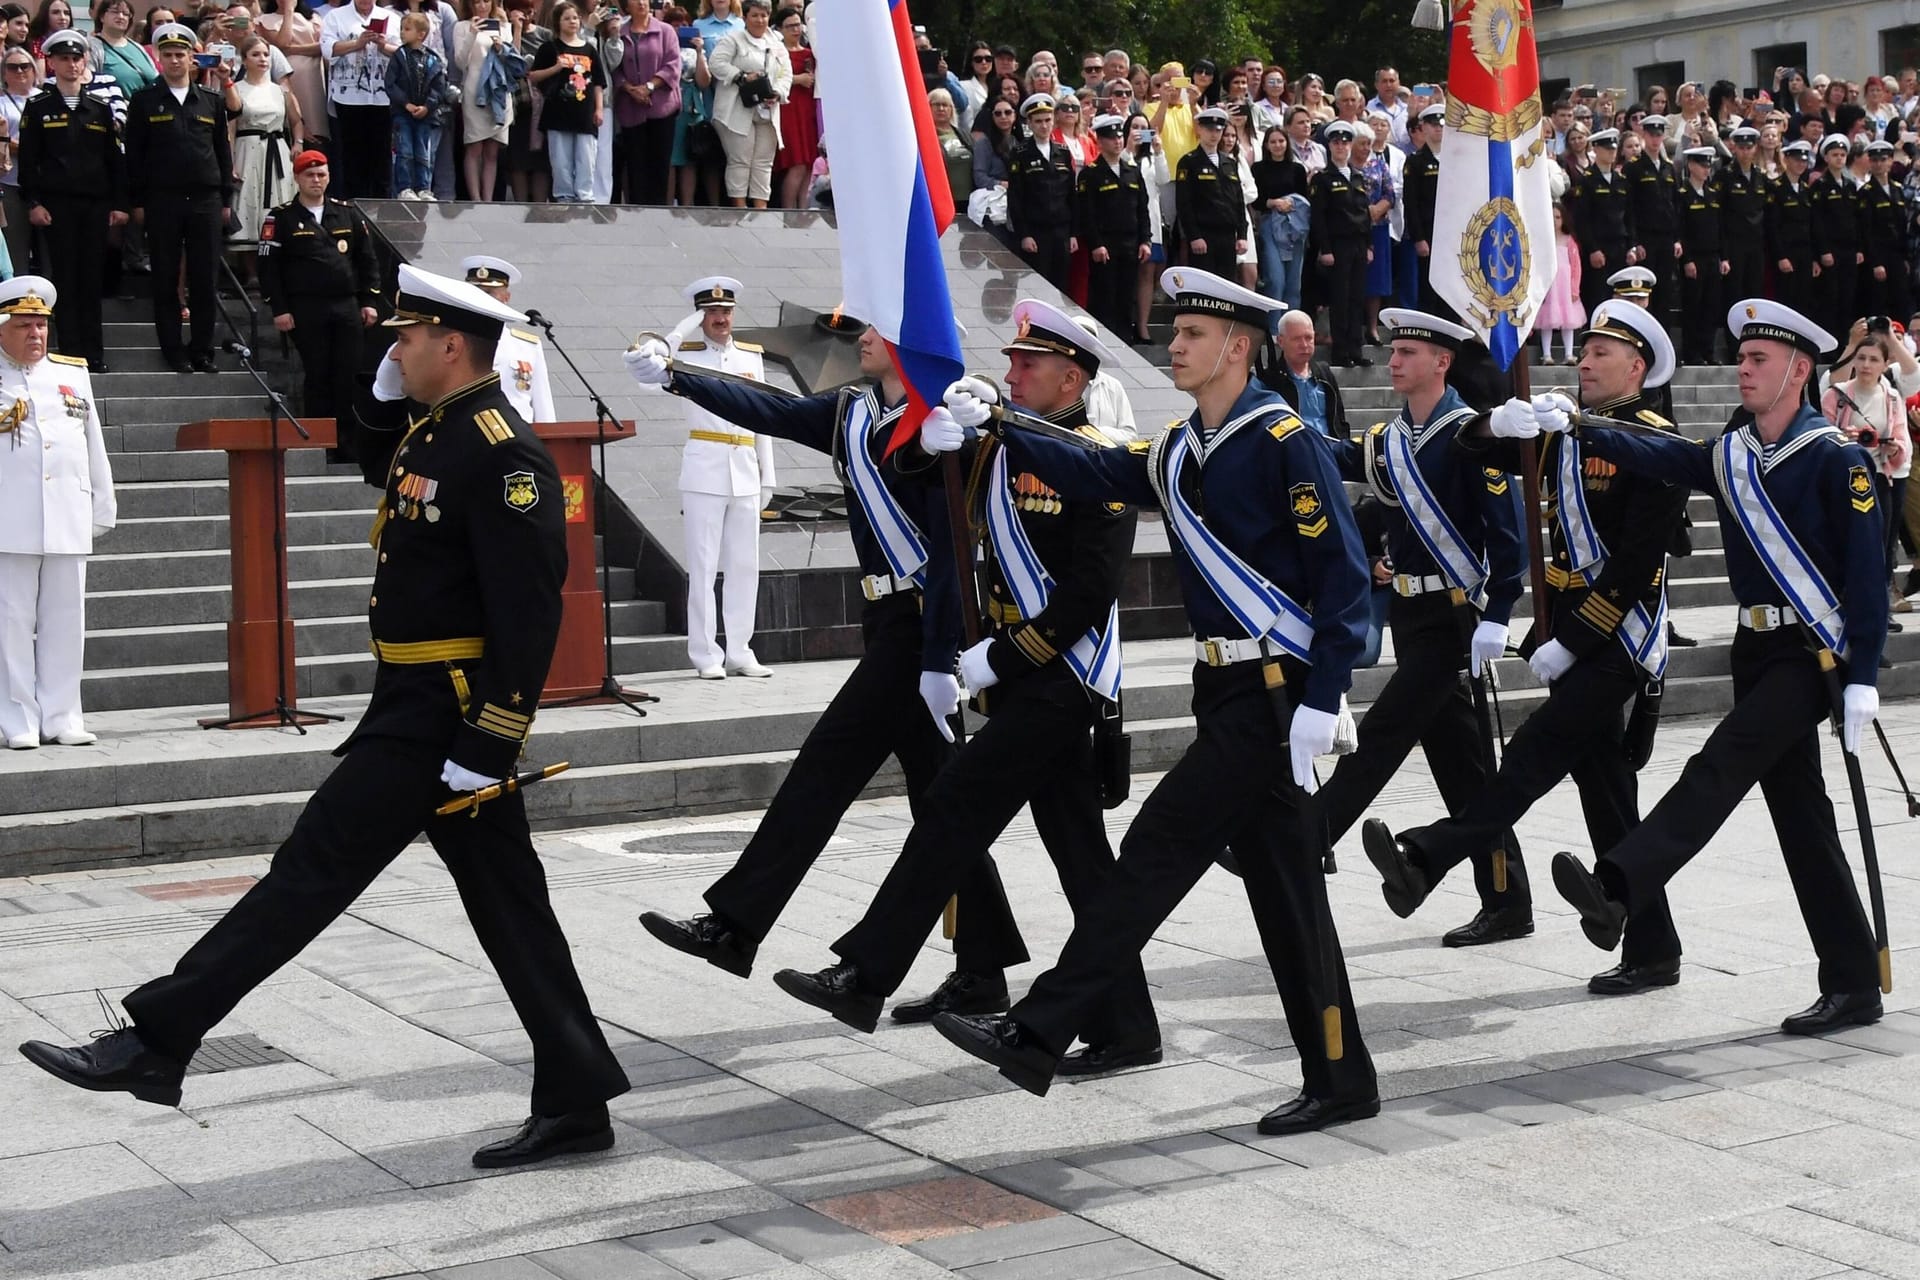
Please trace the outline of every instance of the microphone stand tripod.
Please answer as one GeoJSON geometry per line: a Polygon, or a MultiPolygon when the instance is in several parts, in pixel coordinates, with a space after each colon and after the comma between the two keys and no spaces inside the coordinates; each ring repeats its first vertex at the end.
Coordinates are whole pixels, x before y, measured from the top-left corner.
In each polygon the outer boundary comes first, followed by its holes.
{"type": "MultiPolygon", "coordinates": [[[[610,586],[610,558],[603,547],[598,566],[602,599],[603,625],[603,676],[600,686],[595,692],[559,701],[550,705],[561,707],[583,705],[609,701],[625,706],[642,718],[648,714],[640,704],[661,700],[654,694],[622,687],[614,677],[612,629],[612,600],[610,586]]],[[[587,379],[569,353],[554,335],[554,323],[531,309],[526,313],[528,320],[542,328],[548,343],[560,356],[588,395],[594,407],[596,423],[596,467],[595,484],[599,490],[605,490],[607,434],[607,424],[616,420],[610,408],[587,379]]],[[[604,506],[596,500],[595,511],[602,517],[601,532],[605,537],[604,506]]]]}
{"type": "Polygon", "coordinates": [[[302,440],[311,440],[311,433],[288,409],[283,396],[266,380],[252,362],[252,349],[234,339],[223,344],[223,349],[233,354],[268,397],[273,488],[276,494],[273,543],[276,569],[276,696],[272,709],[199,722],[205,729],[265,727],[291,728],[304,737],[307,725],[345,720],[342,715],[296,710],[289,703],[290,616],[285,453],[280,444],[280,426],[285,419],[302,440]]]}

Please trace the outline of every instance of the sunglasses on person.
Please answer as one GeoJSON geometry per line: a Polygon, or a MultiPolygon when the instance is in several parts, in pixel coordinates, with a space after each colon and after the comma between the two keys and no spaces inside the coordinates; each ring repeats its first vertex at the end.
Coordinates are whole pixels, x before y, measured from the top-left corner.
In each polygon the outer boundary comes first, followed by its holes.
{"type": "Polygon", "coordinates": [[[972,56],[971,61],[976,64],[991,64],[994,59],[990,53],[979,53],[972,56]]]}
{"type": "Polygon", "coordinates": [[[1113,88],[1109,91],[1110,96],[1114,98],[1129,98],[1133,96],[1133,91],[1130,85],[1120,85],[1113,88]]]}
{"type": "Polygon", "coordinates": [[[1104,63],[1091,63],[1083,64],[1083,74],[1091,77],[1098,76],[1103,73],[1104,67],[1104,63]]]}
{"type": "Polygon", "coordinates": [[[34,70],[34,64],[29,61],[18,62],[14,61],[9,61],[4,64],[5,71],[25,71],[30,72],[34,70]]]}
{"type": "Polygon", "coordinates": [[[1077,103],[1069,101],[1057,104],[1056,111],[1063,114],[1078,114],[1080,109],[1077,103]]]}

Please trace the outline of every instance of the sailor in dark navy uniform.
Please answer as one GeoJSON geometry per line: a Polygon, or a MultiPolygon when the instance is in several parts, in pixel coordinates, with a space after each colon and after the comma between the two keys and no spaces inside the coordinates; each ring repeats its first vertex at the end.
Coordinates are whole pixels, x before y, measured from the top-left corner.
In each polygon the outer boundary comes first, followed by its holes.
{"type": "Polygon", "coordinates": [[[1805,180],[1813,161],[1813,144],[1798,140],[1781,148],[1780,159],[1782,173],[1770,186],[1765,221],[1768,261],[1772,264],[1776,301],[1803,313],[1811,313],[1815,299],[1814,253],[1813,249],[1814,193],[1805,180]]]}
{"type": "MultiPolygon", "coordinates": [[[[1391,328],[1393,385],[1407,400],[1400,416],[1371,428],[1358,442],[1336,445],[1346,478],[1368,484],[1381,501],[1399,512],[1390,529],[1393,599],[1389,602],[1395,671],[1360,721],[1357,751],[1341,759],[1322,795],[1331,840],[1336,841],[1364,815],[1416,744],[1422,747],[1448,813],[1458,814],[1492,777],[1491,743],[1468,684],[1505,651],[1511,609],[1523,590],[1523,539],[1508,474],[1456,445],[1460,433],[1480,414],[1445,381],[1455,353],[1473,333],[1461,325],[1413,310],[1386,309],[1381,320],[1391,328]]],[[[1448,946],[1480,945],[1533,933],[1530,890],[1516,838],[1507,830],[1472,854],[1482,908],[1471,921],[1444,936],[1448,946]]]]}
{"type": "Polygon", "coordinates": [[[1911,314],[1907,236],[1908,208],[1904,187],[1892,178],[1891,167],[1895,148],[1886,140],[1876,140],[1868,144],[1869,179],[1857,192],[1862,237],[1861,246],[1865,258],[1861,282],[1866,296],[1865,314],[1898,317],[1911,314]]]}
{"type": "Polygon", "coordinates": [[[1100,151],[1079,171],[1073,217],[1079,242],[1089,250],[1087,307],[1096,319],[1114,333],[1139,333],[1148,321],[1143,315],[1136,325],[1132,317],[1140,269],[1151,255],[1152,241],[1147,189],[1139,167],[1122,156],[1125,117],[1116,114],[1097,117],[1092,128],[1100,151]]]}
{"type": "MultiPolygon", "coordinates": [[[[1620,470],[1602,459],[1582,456],[1576,439],[1552,436],[1538,461],[1549,509],[1556,512],[1545,575],[1550,603],[1551,639],[1536,630],[1522,650],[1550,697],[1525,720],[1506,747],[1499,772],[1451,818],[1394,835],[1384,822],[1371,818],[1362,829],[1366,854],[1383,875],[1383,892],[1391,909],[1404,918],[1420,905],[1450,869],[1503,840],[1513,825],[1569,773],[1575,781],[1594,848],[1617,845],[1638,822],[1634,752],[1649,751],[1656,700],[1646,695],[1664,675],[1667,657],[1664,564],[1688,496],[1684,487],[1620,470]],[[1624,737],[1632,707],[1647,732],[1631,744],[1624,737]]],[[[1675,370],[1672,343],[1656,318],[1639,304],[1609,299],[1598,306],[1582,341],[1581,398],[1592,411],[1669,430],[1672,424],[1648,406],[1647,392],[1665,384],[1675,370]]],[[[1595,994],[1624,994],[1678,982],[1680,948],[1663,892],[1654,890],[1628,923],[1623,964],[1589,981],[1595,994]]],[[[1492,439],[1476,427],[1456,440],[1455,447],[1508,474],[1521,474],[1528,460],[1515,439],[1534,425],[1526,401],[1496,407],[1488,421],[1492,439]]]]}
{"type": "Polygon", "coordinates": [[[1413,244],[1416,264],[1419,309],[1451,318],[1451,309],[1447,308],[1431,285],[1432,241],[1436,213],[1440,163],[1435,147],[1441,143],[1446,108],[1442,103],[1421,110],[1415,122],[1413,140],[1420,145],[1407,160],[1403,173],[1405,221],[1404,238],[1413,244]]]}
{"type": "Polygon", "coordinates": [[[1373,362],[1362,353],[1366,304],[1366,276],[1370,255],[1371,222],[1367,184],[1362,175],[1350,168],[1350,149],[1355,130],[1352,124],[1337,120],[1326,126],[1325,135],[1329,161],[1310,183],[1311,230],[1310,241],[1324,274],[1332,347],[1331,362],[1338,367],[1370,366],[1373,362]]]}
{"type": "MultiPolygon", "coordinates": [[[[1787,1034],[1814,1034],[1878,1020],[1882,1009],[1875,945],[1838,837],[1834,811],[1821,776],[1819,729],[1834,712],[1822,662],[1836,662],[1843,682],[1843,749],[1854,752],[1878,710],[1877,676],[1888,616],[1882,519],[1874,498],[1872,457],[1829,424],[1803,397],[1819,357],[1837,342],[1801,315],[1762,298],[1736,302],[1727,321],[1738,342],[1742,406],[1712,446],[1615,430],[1581,429],[1583,453],[1714,496],[1726,539],[1727,574],[1740,605],[1732,654],[1734,705],[1640,827],[1602,855],[1591,873],[1569,853],[1554,858],[1555,887],[1580,911],[1588,938],[1606,950],[1618,944],[1623,920],[1640,910],[1713,836],[1756,783],[1760,784],[1819,962],[1819,999],[1781,1024],[1787,1034]]],[[[1531,406],[1542,431],[1566,430],[1568,405],[1543,396],[1531,406]]]]}
{"type": "MultiPolygon", "coordinates": [[[[659,386],[748,431],[785,439],[830,456],[848,487],[850,536],[862,572],[864,654],[809,733],[741,857],[704,894],[710,912],[682,920],[649,910],[640,923],[661,942],[742,978],[750,974],[755,955],[845,814],[890,754],[901,763],[910,803],[917,811],[936,776],[954,755],[948,719],[960,706],[955,664],[961,630],[957,581],[936,563],[951,542],[941,491],[907,480],[884,460],[906,404],[906,391],[878,332],[869,328],[860,340],[860,365],[868,383],[801,399],[715,380],[673,363],[665,341],[650,338],[624,357],[630,373],[642,386],[659,386]]],[[[983,856],[959,893],[955,955],[957,969],[1005,990],[1001,970],[1028,960],[991,859],[983,856]]]]}
{"type": "MultiPolygon", "coordinates": [[[[1331,445],[1250,374],[1277,303],[1196,268],[1174,267],[1162,277],[1176,310],[1171,369],[1176,386],[1196,397],[1196,412],[1151,441],[1092,452],[1010,429],[1002,435],[1012,466],[1030,470],[1071,501],[1118,501],[1164,511],[1188,615],[1196,633],[1195,741],[1148,797],[1122,841],[1113,880],[1081,910],[1059,960],[1005,1016],[940,1015],[934,1022],[943,1035],[1033,1093],[1046,1093],[1066,1049],[1155,931],[1231,843],[1302,1064],[1303,1092],[1259,1121],[1262,1133],[1293,1133],[1378,1113],[1376,1075],[1360,1036],[1321,869],[1324,839],[1311,797],[1314,758],[1332,748],[1339,703],[1365,639],[1369,565],[1341,484],[1331,445]]],[[[985,419],[962,388],[949,407],[963,421],[985,419]]]]}
{"type": "Polygon", "coordinates": [[[1809,184],[1817,214],[1813,220],[1814,251],[1820,272],[1818,322],[1831,331],[1845,332],[1861,314],[1856,305],[1863,262],[1859,192],[1846,166],[1850,147],[1848,137],[1832,133],[1819,141],[1820,172],[1809,184]]]}
{"type": "Polygon", "coordinates": [[[1718,172],[1713,182],[1720,202],[1720,238],[1722,259],[1729,265],[1724,285],[1726,297],[1744,298],[1756,295],[1761,291],[1766,256],[1765,211],[1771,179],[1755,163],[1760,131],[1744,124],[1727,134],[1733,157],[1718,172]]]}
{"type": "Polygon", "coordinates": [[[1238,254],[1244,250],[1248,228],[1248,209],[1236,159],[1221,152],[1221,142],[1229,122],[1228,113],[1221,107],[1204,107],[1195,114],[1197,144],[1179,160],[1174,176],[1177,219],[1192,265],[1216,274],[1231,275],[1238,254]]]}
{"type": "Polygon", "coordinates": [[[394,858],[423,832],[447,866],[469,920],[533,1044],[532,1116],[515,1136],[483,1146],[472,1157],[480,1168],[519,1165],[615,1144],[605,1103],[629,1087],[585,996],[530,836],[522,795],[514,791],[450,816],[435,815],[454,792],[474,792],[511,776],[538,706],[560,628],[566,561],[563,493],[551,456],[508,402],[491,370],[492,348],[504,325],[525,319],[471,286],[402,264],[393,326],[400,330],[387,385],[362,402],[362,473],[385,490],[372,539],[378,552],[368,618],[378,669],[367,710],[262,879],[163,976],[124,997],[133,1025],[74,1050],[30,1043],[22,1051],[36,1064],[70,1082],[175,1105],[184,1068],[207,1032],[342,914],[394,858]]]}
{"type": "Polygon", "coordinates": [[[1603,129],[1590,136],[1594,163],[1575,179],[1566,197],[1573,210],[1573,232],[1582,254],[1581,301],[1589,312],[1609,296],[1608,274],[1632,263],[1636,243],[1635,204],[1631,176],[1615,167],[1619,136],[1615,129],[1603,129]]]}
{"type": "Polygon", "coordinates": [[[1622,166],[1630,189],[1638,259],[1653,276],[1652,293],[1646,305],[1664,321],[1672,315],[1677,302],[1675,280],[1678,270],[1678,256],[1675,251],[1679,230],[1677,195],[1683,176],[1669,157],[1665,142],[1666,117],[1649,113],[1640,122],[1644,146],[1642,153],[1622,166]]]}
{"type": "MultiPolygon", "coordinates": [[[[1063,498],[988,437],[968,452],[962,474],[978,477],[970,524],[986,530],[987,608],[994,631],[960,656],[961,676],[989,718],[921,798],[912,831],[862,919],[830,945],[841,962],[815,973],[784,969],[774,976],[781,989],[861,1030],[873,1031],[883,1002],[902,983],[947,900],[1022,808],[1027,807],[1076,914],[1095,898],[1113,877],[1113,856],[1104,827],[1094,738],[1103,717],[1117,715],[1121,674],[1117,602],[1132,547],[1137,514],[1125,504],[1063,498]]],[[[1019,334],[1008,347],[1007,393],[1023,410],[1098,441],[1107,439],[1086,420],[1084,388],[1099,368],[1102,347],[1059,308],[1025,299],[1013,308],[1019,334]]],[[[1079,1076],[1161,1061],[1160,1034],[1137,954],[1123,964],[1099,1009],[1077,1032],[1088,1047],[1060,1062],[1060,1073],[1079,1076]]],[[[896,467],[938,483],[937,455],[966,448],[969,432],[942,406],[923,423],[919,443],[894,455],[896,467]]],[[[982,1013],[1006,1009],[1007,989],[998,971],[964,983],[977,997],[960,1007],[941,994],[911,1007],[910,1022],[943,1012],[982,1013]],[[991,989],[996,1002],[981,1008],[977,1000],[991,989]]],[[[973,377],[956,384],[983,405],[1000,399],[992,383],[973,377]]]]}
{"type": "Polygon", "coordinates": [[[1721,303],[1728,266],[1723,249],[1720,191],[1714,179],[1715,150],[1704,145],[1684,151],[1686,175],[1679,188],[1681,325],[1682,329],[1681,358],[1684,364],[1715,364],[1715,347],[1722,318],[1721,303]]]}
{"type": "Polygon", "coordinates": [[[1075,179],[1072,154],[1053,139],[1055,101],[1051,95],[1036,92],[1021,103],[1021,116],[1031,133],[1014,145],[1008,160],[1007,227],[1031,266],[1057,288],[1066,289],[1071,255],[1079,244],[1072,234],[1075,179]]]}

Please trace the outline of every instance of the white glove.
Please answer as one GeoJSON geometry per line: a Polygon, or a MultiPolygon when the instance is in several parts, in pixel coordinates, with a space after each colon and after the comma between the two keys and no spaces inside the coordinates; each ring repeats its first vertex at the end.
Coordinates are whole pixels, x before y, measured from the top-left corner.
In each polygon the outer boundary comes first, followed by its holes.
{"type": "Polygon", "coordinates": [[[479,775],[448,760],[444,763],[441,779],[450,790],[458,792],[471,792],[498,784],[501,779],[479,775]]]}
{"type": "Polygon", "coordinates": [[[774,491],[771,486],[762,486],[759,491],[759,509],[765,512],[770,506],[774,491]]]}
{"type": "Polygon", "coordinates": [[[1289,745],[1291,769],[1294,783],[1310,794],[1319,787],[1313,771],[1314,757],[1332,752],[1338,717],[1302,704],[1294,710],[1289,731],[1289,745]]]}
{"type": "Polygon", "coordinates": [[[1489,419],[1489,430],[1493,436],[1508,439],[1530,439],[1537,436],[1540,428],[1535,420],[1533,409],[1528,402],[1517,398],[1512,398],[1492,410],[1489,419]]]}
{"type": "Polygon", "coordinates": [[[1558,393],[1547,393],[1533,398],[1531,407],[1535,423],[1539,431],[1549,433],[1563,433],[1571,430],[1570,416],[1578,407],[1565,396],[1558,393]]]}
{"type": "Polygon", "coordinates": [[[977,694],[997,683],[999,678],[988,659],[988,651],[993,639],[989,638],[980,641],[959,655],[959,669],[960,677],[970,694],[977,694]]]}
{"type": "Polygon", "coordinates": [[[1475,627],[1470,643],[1470,674],[1478,679],[1484,667],[1504,654],[1509,634],[1509,630],[1506,624],[1484,620],[1475,627]]]}
{"type": "Polygon", "coordinates": [[[1529,660],[1529,665],[1535,676],[1541,683],[1550,685],[1566,673],[1575,662],[1577,656],[1557,640],[1550,639],[1537,648],[1529,660]]]}
{"type": "Polygon", "coordinates": [[[404,398],[400,366],[393,356],[398,344],[390,347],[379,363],[372,386],[372,392],[376,401],[391,402],[404,398]]]}
{"type": "Polygon", "coordinates": [[[1845,751],[1857,756],[1863,732],[1876,717],[1879,707],[1879,696],[1876,687],[1867,685],[1850,684],[1845,687],[1843,698],[1844,712],[1842,730],[1842,744],[1845,751]]]}
{"type": "Polygon", "coordinates": [[[949,385],[943,396],[945,406],[961,426],[977,428],[985,424],[991,417],[990,407],[998,404],[1000,399],[998,391],[990,382],[968,375],[949,385]]]}
{"type": "Polygon", "coordinates": [[[958,451],[966,440],[966,430],[945,406],[932,408],[924,420],[920,433],[920,445],[926,452],[938,454],[958,451]]]}
{"type": "Polygon", "coordinates": [[[630,375],[637,384],[644,386],[664,386],[670,378],[669,364],[671,356],[666,343],[658,338],[649,338],[634,349],[624,353],[622,359],[630,375]]]}
{"type": "Polygon", "coordinates": [[[960,687],[957,678],[952,674],[940,672],[921,672],[919,679],[919,693],[933,717],[937,729],[945,740],[950,743],[955,741],[949,718],[959,709],[960,687]]]}
{"type": "Polygon", "coordinates": [[[1337,715],[1332,748],[1333,754],[1340,755],[1351,754],[1357,750],[1358,742],[1356,724],[1345,694],[1341,698],[1337,715]]]}

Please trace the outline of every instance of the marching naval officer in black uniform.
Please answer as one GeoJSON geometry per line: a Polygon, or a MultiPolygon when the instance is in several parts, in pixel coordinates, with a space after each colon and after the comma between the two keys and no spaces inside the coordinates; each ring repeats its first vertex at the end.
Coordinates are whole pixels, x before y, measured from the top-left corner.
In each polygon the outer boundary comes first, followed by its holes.
{"type": "MultiPolygon", "coordinates": [[[[643,386],[659,386],[748,431],[786,439],[830,456],[847,487],[851,539],[862,571],[864,649],[860,660],[807,736],[760,824],[736,864],[704,892],[709,912],[680,920],[649,910],[639,920],[659,941],[739,977],[749,977],[755,955],[844,815],[890,754],[899,760],[915,818],[920,817],[931,785],[955,754],[949,718],[960,707],[955,665],[961,631],[958,581],[939,564],[951,544],[942,492],[901,476],[885,454],[906,405],[906,389],[879,334],[870,327],[859,340],[862,385],[800,399],[708,379],[698,369],[674,364],[664,341],[650,338],[624,357],[631,376],[643,386]]],[[[956,973],[928,1000],[895,1008],[899,1021],[923,1021],[942,1009],[991,1010],[1006,1007],[1004,969],[1029,959],[991,859],[981,858],[959,891],[954,942],[956,973]]]]}
{"type": "MultiPolygon", "coordinates": [[[[1460,435],[1480,414],[1446,381],[1456,353],[1473,333],[1462,325],[1416,311],[1389,308],[1381,312],[1393,353],[1390,365],[1395,390],[1407,397],[1399,417],[1371,428],[1360,441],[1335,445],[1346,478],[1370,485],[1378,500],[1400,512],[1389,533],[1393,576],[1389,618],[1395,654],[1394,672],[1360,721],[1357,751],[1341,759],[1321,795],[1330,839],[1336,842],[1362,817],[1417,743],[1422,748],[1447,811],[1457,815],[1492,778],[1491,745],[1467,684],[1504,653],[1511,611],[1523,588],[1522,535],[1507,474],[1459,446],[1460,435]]],[[[1527,936],[1533,932],[1530,889],[1517,838],[1508,829],[1471,852],[1482,906],[1470,922],[1444,935],[1446,946],[1472,946],[1527,936]]]]}
{"type": "MultiPolygon", "coordinates": [[[[231,206],[234,181],[227,112],[222,94],[194,83],[195,38],[190,28],[171,22],[160,27],[152,38],[163,78],[132,94],[127,110],[125,144],[133,217],[144,226],[151,258],[154,325],[163,357],[176,372],[211,372],[217,323],[216,276],[225,220],[231,206]],[[190,339],[183,340],[179,307],[173,282],[179,279],[183,263],[192,326],[190,339]]],[[[219,83],[227,74],[224,61],[213,69],[219,83]]]]}
{"type": "MultiPolygon", "coordinates": [[[[1664,560],[1687,501],[1684,487],[1620,470],[1598,458],[1585,458],[1573,437],[1552,436],[1539,462],[1549,508],[1556,513],[1545,575],[1550,599],[1551,639],[1536,632],[1523,647],[1534,673],[1550,690],[1546,703],[1525,720],[1507,746],[1499,771],[1451,818],[1394,835],[1384,822],[1371,818],[1362,826],[1365,851],[1383,877],[1383,896],[1402,918],[1414,912],[1451,868],[1502,841],[1515,823],[1569,773],[1574,778],[1595,849],[1613,848],[1638,822],[1634,752],[1651,748],[1651,722],[1641,743],[1625,741],[1629,710],[1667,667],[1664,560]]],[[[1675,368],[1672,344],[1659,320],[1638,304],[1612,299],[1599,304],[1583,339],[1580,375],[1582,404],[1597,413],[1671,430],[1673,424],[1650,408],[1647,392],[1668,382],[1675,368]]],[[[1625,994],[1678,982],[1680,949],[1664,894],[1654,890],[1628,923],[1623,964],[1589,980],[1595,994],[1625,994]]],[[[1520,474],[1526,462],[1515,440],[1483,436],[1477,427],[1457,438],[1456,448],[1508,474],[1520,474]]],[[[1487,424],[1494,437],[1524,436],[1534,423],[1526,401],[1496,407],[1487,424]]]]}
{"type": "MultiPolygon", "coordinates": [[[[842,962],[816,973],[782,969],[774,979],[789,994],[867,1032],[874,1030],[882,1003],[902,983],[947,899],[1026,805],[1073,909],[1080,912],[1112,878],[1113,858],[1104,827],[1095,737],[1103,718],[1118,717],[1121,673],[1117,600],[1132,547],[1137,516],[1123,504],[1063,498],[988,438],[965,463],[980,496],[969,522],[987,530],[988,610],[995,632],[959,656],[960,674],[989,717],[925,794],[903,849],[862,919],[831,946],[842,962]]],[[[1088,423],[1083,395],[1105,349],[1055,306],[1024,299],[1012,311],[1019,333],[1008,347],[1007,393],[1022,409],[1096,440],[1106,439],[1088,423]]],[[[1088,1047],[1061,1060],[1061,1074],[1090,1074],[1161,1061],[1160,1034],[1137,955],[1123,964],[1099,1009],[1078,1032],[1088,1047]]],[[[970,434],[942,407],[922,425],[919,448],[903,449],[894,462],[904,470],[927,476],[939,453],[962,450],[970,434]]],[[[970,378],[957,385],[983,404],[998,401],[992,383],[970,378]]]]}
{"type": "Polygon", "coordinates": [[[302,411],[307,417],[335,417],[343,451],[352,452],[349,435],[361,362],[363,330],[377,321],[380,281],[369,224],[355,205],[327,196],[331,173],[325,153],[307,149],[292,160],[298,197],[266,214],[259,236],[258,275],[276,330],[291,334],[301,357],[303,377],[302,411]]]}
{"type": "Polygon", "coordinates": [[[21,1051],[34,1064],[78,1086],[177,1106],[185,1067],[206,1034],[349,907],[387,865],[423,831],[448,868],[472,925],[534,1045],[533,1113],[515,1136],[479,1148],[474,1165],[501,1168],[614,1145],[605,1102],[630,1087],[593,1015],[553,909],[518,792],[487,801],[474,813],[434,814],[452,794],[484,788],[510,775],[524,745],[557,639],[566,559],[561,482],[547,451],[512,409],[491,370],[493,342],[519,315],[466,284],[402,265],[395,316],[398,387],[376,385],[359,459],[364,475],[386,489],[372,539],[379,552],[368,616],[379,670],[367,710],[262,879],[180,959],[172,973],[135,989],[123,1001],[133,1023],[73,1049],[30,1041],[21,1051]]]}
{"type": "MultiPolygon", "coordinates": [[[[1379,1112],[1374,1068],[1360,1036],[1321,869],[1325,840],[1310,798],[1314,758],[1332,749],[1339,703],[1365,639],[1370,568],[1328,442],[1251,374],[1278,303],[1196,268],[1172,267],[1162,277],[1176,309],[1171,370],[1176,386],[1196,398],[1196,412],[1152,441],[1092,452],[1010,429],[1002,437],[1012,466],[1029,469],[1072,501],[1122,501],[1165,511],[1188,614],[1196,634],[1196,739],[1148,797],[1122,841],[1114,877],[1081,911],[1058,962],[1006,1016],[939,1015],[934,1022],[943,1035],[1031,1092],[1045,1094],[1065,1052],[1151,937],[1230,842],[1301,1059],[1303,1091],[1258,1122],[1262,1134],[1300,1133],[1379,1112]]],[[[961,384],[949,390],[949,408],[961,422],[986,423],[986,407],[961,384]]]]}
{"type": "MultiPolygon", "coordinates": [[[[1817,358],[1836,347],[1835,339],[1798,313],[1763,298],[1735,303],[1726,320],[1738,343],[1741,406],[1713,446],[1594,428],[1578,432],[1583,452],[1633,471],[1714,495],[1726,541],[1727,572],[1740,607],[1732,657],[1734,705],[1646,819],[1588,870],[1568,852],[1554,857],[1554,885],[1580,913],[1587,938],[1605,950],[1619,943],[1622,927],[1708,842],[1755,783],[1761,787],[1819,963],[1819,999],[1781,1024],[1786,1034],[1815,1034],[1878,1020],[1882,1011],[1874,940],[1839,840],[1833,808],[1822,781],[1818,733],[1834,710],[1814,642],[1839,664],[1843,689],[1843,750],[1856,752],[1878,709],[1877,677],[1888,617],[1882,517],[1875,502],[1872,458],[1804,401],[1817,358]]],[[[1555,433],[1569,428],[1565,401],[1545,395],[1532,403],[1537,428],[1555,433]]]]}

